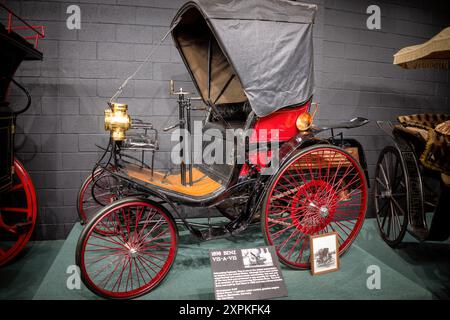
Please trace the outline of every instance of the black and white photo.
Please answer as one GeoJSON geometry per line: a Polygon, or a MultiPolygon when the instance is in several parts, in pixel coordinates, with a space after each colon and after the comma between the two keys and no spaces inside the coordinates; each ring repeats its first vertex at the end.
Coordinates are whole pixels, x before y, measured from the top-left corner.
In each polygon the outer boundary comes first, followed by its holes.
{"type": "Polygon", "coordinates": [[[273,265],[273,261],[270,253],[267,247],[264,247],[260,248],[241,249],[242,254],[244,267],[247,268],[258,267],[265,266],[265,267],[273,265]]]}
{"type": "Polygon", "coordinates": [[[314,275],[335,271],[339,269],[339,260],[337,234],[333,232],[310,237],[310,249],[311,255],[310,259],[311,263],[311,273],[314,275]]]}

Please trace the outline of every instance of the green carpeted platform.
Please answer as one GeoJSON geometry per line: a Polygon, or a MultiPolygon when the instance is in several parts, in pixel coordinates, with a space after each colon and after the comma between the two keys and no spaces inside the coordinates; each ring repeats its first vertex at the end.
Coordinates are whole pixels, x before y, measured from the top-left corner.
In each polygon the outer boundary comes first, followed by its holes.
{"type": "Polygon", "coordinates": [[[432,242],[430,241],[420,242],[407,233],[402,243],[396,249],[392,249],[383,242],[378,234],[378,230],[375,220],[369,218],[364,225],[364,231],[358,237],[356,241],[357,246],[387,264],[392,268],[413,281],[422,287],[432,292],[435,299],[450,299],[450,239],[444,242],[432,242]]]}
{"type": "MultiPolygon", "coordinates": [[[[410,238],[404,249],[393,250],[382,241],[377,232],[374,220],[370,219],[365,224],[357,240],[348,252],[341,258],[341,271],[312,277],[309,271],[297,271],[283,268],[283,272],[288,289],[288,299],[428,299],[449,297],[449,258],[450,246],[448,242],[439,244],[427,243],[418,244],[410,238]],[[367,268],[371,265],[377,265],[381,270],[381,290],[369,290],[366,285],[368,275],[367,268]]],[[[239,236],[205,242],[198,242],[190,235],[182,233],[177,257],[174,265],[168,276],[156,290],[140,298],[142,299],[214,299],[208,253],[209,249],[220,248],[250,247],[264,244],[260,229],[255,226],[239,236]]],[[[33,299],[100,299],[82,285],[81,289],[69,290],[66,285],[68,275],[66,271],[69,266],[74,264],[74,254],[77,240],[82,227],[76,224],[47,273],[33,299]]],[[[38,269],[35,271],[42,274],[46,270],[38,269]]]]}
{"type": "Polygon", "coordinates": [[[22,252],[10,263],[0,269],[0,300],[9,299],[32,299],[40,286],[42,281],[46,276],[48,271],[64,243],[64,240],[58,240],[56,241],[35,241],[29,242],[22,252]]]}

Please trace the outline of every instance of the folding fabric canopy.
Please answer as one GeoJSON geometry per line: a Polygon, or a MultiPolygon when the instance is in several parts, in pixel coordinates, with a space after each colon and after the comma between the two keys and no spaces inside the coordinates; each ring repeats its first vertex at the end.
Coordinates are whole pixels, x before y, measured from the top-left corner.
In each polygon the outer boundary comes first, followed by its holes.
{"type": "Polygon", "coordinates": [[[426,68],[444,68],[448,69],[450,66],[450,27],[447,27],[438,34],[423,44],[406,47],[397,52],[394,56],[394,64],[395,64],[407,69],[426,68]]]}
{"type": "Polygon", "coordinates": [[[172,36],[179,51],[203,100],[207,103],[217,105],[223,104],[249,102],[257,116],[265,116],[281,108],[300,104],[309,100],[313,92],[313,56],[312,27],[317,6],[288,0],[193,0],[186,3],[177,13],[172,23],[172,36]]]}

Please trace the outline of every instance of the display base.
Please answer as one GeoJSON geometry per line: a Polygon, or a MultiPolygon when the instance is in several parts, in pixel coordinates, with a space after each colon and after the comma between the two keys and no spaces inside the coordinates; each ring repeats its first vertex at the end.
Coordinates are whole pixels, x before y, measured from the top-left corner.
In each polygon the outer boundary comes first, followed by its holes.
{"type": "MultiPolygon", "coordinates": [[[[449,256],[450,243],[428,243],[406,242],[403,249],[393,250],[383,242],[377,232],[374,219],[368,219],[356,241],[341,260],[341,269],[337,272],[313,277],[308,270],[301,271],[282,268],[288,291],[288,299],[408,299],[431,299],[440,297],[439,288],[445,293],[449,283],[448,266],[442,259],[449,256]],[[381,273],[381,289],[369,290],[366,285],[369,275],[367,272],[368,266],[379,266],[381,273]],[[433,257],[437,258],[441,255],[441,260],[433,262],[428,251],[433,252],[432,246],[436,246],[433,257]]],[[[212,277],[208,252],[214,248],[243,248],[265,245],[260,229],[256,226],[239,236],[205,242],[198,242],[187,233],[181,232],[178,254],[172,269],[158,288],[139,299],[214,299],[212,277]]],[[[82,226],[76,224],[47,273],[33,299],[100,299],[81,284],[81,289],[68,290],[66,283],[69,276],[66,272],[67,268],[75,263],[75,248],[82,226]]]]}
{"type": "Polygon", "coordinates": [[[41,285],[48,272],[64,243],[64,240],[57,240],[53,241],[30,241],[14,260],[0,268],[0,300],[11,299],[20,300],[24,299],[28,300],[32,299],[41,285]]]}

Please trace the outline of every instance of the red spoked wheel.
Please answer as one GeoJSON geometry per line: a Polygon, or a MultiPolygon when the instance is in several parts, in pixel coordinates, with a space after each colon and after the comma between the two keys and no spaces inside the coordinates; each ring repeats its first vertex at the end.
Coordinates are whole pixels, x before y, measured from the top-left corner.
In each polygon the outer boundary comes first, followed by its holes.
{"type": "Polygon", "coordinates": [[[174,220],[165,208],[158,204],[151,201],[137,198],[126,198],[117,201],[103,208],[84,228],[77,245],[76,258],[77,264],[80,268],[82,280],[89,289],[100,296],[115,299],[127,299],[134,298],[147,293],[156,287],[166,276],[174,261],[177,249],[177,229],[174,220]],[[97,233],[96,228],[101,224],[110,231],[108,235],[97,233]]]}
{"type": "Polygon", "coordinates": [[[24,247],[30,238],[35,226],[37,217],[37,208],[36,193],[31,179],[21,163],[16,158],[14,161],[14,170],[13,183],[11,189],[0,196],[0,267],[13,259],[24,247]]]}
{"type": "Polygon", "coordinates": [[[332,146],[317,145],[302,150],[290,158],[280,169],[270,184],[264,201],[261,221],[264,235],[267,243],[274,246],[281,262],[290,267],[300,269],[310,268],[310,257],[309,236],[330,232],[338,233],[339,251],[340,255],[347,249],[356,237],[363,223],[367,207],[367,183],[363,170],[357,161],[347,152],[339,148],[332,146]]]}
{"type": "Polygon", "coordinates": [[[94,173],[87,176],[80,188],[77,198],[77,211],[81,224],[85,224],[103,207],[119,198],[118,193],[119,189],[122,192],[125,188],[120,188],[121,184],[120,180],[107,171],[102,168],[97,168],[94,173]]]}

